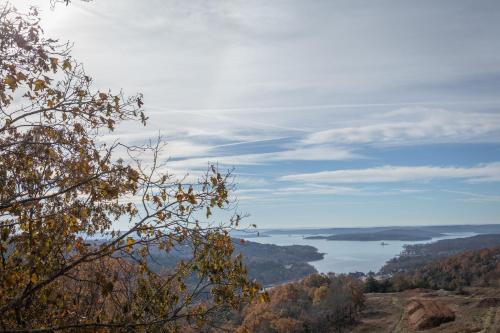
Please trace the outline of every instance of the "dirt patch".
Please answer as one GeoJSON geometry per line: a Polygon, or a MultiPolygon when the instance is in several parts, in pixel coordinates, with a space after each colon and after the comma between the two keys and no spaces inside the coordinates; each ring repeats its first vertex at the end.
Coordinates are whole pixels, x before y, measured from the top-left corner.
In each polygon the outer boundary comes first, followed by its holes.
{"type": "Polygon", "coordinates": [[[433,328],[445,323],[455,320],[455,314],[450,307],[443,303],[434,300],[413,298],[409,300],[409,301],[405,307],[406,318],[410,327],[416,330],[423,330],[433,328]]]}

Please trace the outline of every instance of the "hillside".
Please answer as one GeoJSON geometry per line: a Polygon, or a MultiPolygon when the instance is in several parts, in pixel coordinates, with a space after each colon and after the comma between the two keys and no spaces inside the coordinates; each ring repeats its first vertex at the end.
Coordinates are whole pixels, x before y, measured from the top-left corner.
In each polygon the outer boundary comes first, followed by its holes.
{"type": "Polygon", "coordinates": [[[404,272],[394,274],[389,280],[394,290],[399,290],[418,287],[437,289],[458,290],[467,286],[477,286],[500,287],[500,247],[495,247],[472,251],[468,251],[449,257],[432,261],[420,267],[404,272]]]}
{"type": "Polygon", "coordinates": [[[464,238],[440,240],[432,243],[409,245],[405,245],[404,249],[400,255],[388,261],[380,270],[379,274],[393,274],[397,272],[402,272],[414,269],[422,266],[434,260],[451,256],[465,251],[476,250],[498,246],[500,246],[500,234],[492,234],[488,235],[480,235],[464,238]]]}
{"type": "MultiPolygon", "coordinates": [[[[269,286],[297,280],[309,275],[317,272],[315,268],[307,262],[323,259],[324,255],[312,246],[300,245],[281,246],[270,244],[264,244],[248,241],[242,241],[238,239],[233,239],[233,243],[235,250],[235,254],[242,254],[244,262],[248,269],[248,274],[251,279],[255,279],[264,286],[269,286]]],[[[168,253],[155,249],[151,249],[151,256],[150,261],[154,269],[158,271],[174,266],[181,260],[188,260],[192,254],[191,248],[188,244],[184,244],[175,251],[168,253]]]]}
{"type": "Polygon", "coordinates": [[[243,243],[235,240],[235,252],[243,255],[245,264],[247,265],[249,277],[258,281],[264,286],[268,286],[298,280],[304,277],[317,272],[315,268],[307,262],[322,259],[324,255],[312,246],[300,245],[280,246],[272,244],[264,244],[247,241],[243,243]]]}

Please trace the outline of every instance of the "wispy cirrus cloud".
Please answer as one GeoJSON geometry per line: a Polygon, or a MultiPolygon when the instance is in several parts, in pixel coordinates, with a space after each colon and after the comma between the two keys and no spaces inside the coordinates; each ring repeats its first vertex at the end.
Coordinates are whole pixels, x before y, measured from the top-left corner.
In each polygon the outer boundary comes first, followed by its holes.
{"type": "Polygon", "coordinates": [[[272,189],[268,188],[262,188],[248,189],[238,190],[237,193],[246,195],[251,194],[272,194],[273,196],[278,195],[282,196],[285,195],[294,195],[299,194],[304,195],[308,194],[313,195],[323,195],[327,194],[344,195],[350,195],[362,193],[363,189],[353,187],[343,186],[320,185],[316,184],[308,184],[301,186],[293,186],[277,187],[272,189]]]}
{"type": "Polygon", "coordinates": [[[228,166],[243,165],[256,165],[265,164],[270,162],[287,161],[339,161],[359,159],[364,157],[349,149],[326,146],[312,146],[266,153],[245,154],[225,156],[206,156],[202,157],[171,161],[170,166],[177,168],[195,168],[201,165],[205,165],[209,162],[228,166]]]}
{"type": "Polygon", "coordinates": [[[395,166],[387,165],[379,167],[360,169],[350,169],[286,175],[279,178],[282,181],[287,181],[313,183],[388,183],[402,182],[423,181],[429,181],[441,179],[462,179],[472,183],[485,182],[496,182],[500,181],[500,161],[494,163],[482,164],[472,167],[452,167],[430,166],[395,166]]]}
{"type": "Polygon", "coordinates": [[[486,202],[500,202],[500,195],[496,195],[477,193],[470,192],[466,191],[448,190],[443,190],[443,192],[454,194],[461,196],[460,201],[469,202],[483,203],[486,202]]]}
{"type": "Polygon", "coordinates": [[[489,112],[462,112],[420,107],[410,107],[392,111],[379,113],[376,117],[366,117],[365,121],[357,124],[344,124],[331,129],[321,130],[306,136],[302,142],[306,144],[323,144],[327,143],[348,144],[409,144],[455,142],[500,142],[500,114],[489,112]]]}
{"type": "Polygon", "coordinates": [[[303,183],[290,186],[280,186],[280,184],[274,184],[273,188],[265,187],[238,189],[235,193],[238,200],[245,203],[256,203],[260,202],[269,203],[296,198],[304,198],[307,202],[306,198],[331,197],[379,197],[383,196],[385,197],[402,196],[400,195],[411,196],[428,191],[423,189],[393,188],[389,189],[376,186],[346,186],[331,184],[303,183]]]}
{"type": "Polygon", "coordinates": [[[253,202],[251,203],[264,202],[269,203],[288,198],[297,196],[306,197],[330,195],[341,196],[359,195],[363,193],[363,190],[358,188],[343,186],[320,185],[314,184],[305,184],[298,186],[287,186],[283,187],[275,186],[271,188],[238,189],[235,194],[238,199],[242,202],[253,202]]]}

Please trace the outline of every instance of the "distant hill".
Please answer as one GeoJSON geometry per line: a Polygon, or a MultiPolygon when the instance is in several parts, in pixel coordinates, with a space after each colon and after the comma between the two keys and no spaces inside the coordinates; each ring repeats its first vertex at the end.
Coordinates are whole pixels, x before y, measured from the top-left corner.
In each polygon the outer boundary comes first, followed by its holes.
{"type": "Polygon", "coordinates": [[[423,266],[403,273],[398,273],[393,276],[393,285],[397,283],[396,289],[418,288],[425,288],[453,290],[458,290],[463,287],[469,286],[500,287],[500,246],[484,249],[467,251],[448,257],[431,261],[423,266]]]}
{"type": "Polygon", "coordinates": [[[337,234],[328,236],[310,236],[305,239],[321,239],[343,241],[378,241],[389,240],[410,241],[429,240],[433,238],[443,236],[443,234],[428,230],[404,228],[397,228],[391,229],[373,232],[355,233],[337,234]]]}
{"type": "Polygon", "coordinates": [[[323,235],[365,233],[370,233],[393,229],[416,229],[441,233],[458,233],[471,232],[481,234],[487,234],[500,233],[500,224],[480,224],[476,225],[470,224],[468,225],[443,225],[421,226],[396,226],[374,227],[342,228],[306,228],[284,229],[259,229],[260,234],[275,235],[323,235]]]}

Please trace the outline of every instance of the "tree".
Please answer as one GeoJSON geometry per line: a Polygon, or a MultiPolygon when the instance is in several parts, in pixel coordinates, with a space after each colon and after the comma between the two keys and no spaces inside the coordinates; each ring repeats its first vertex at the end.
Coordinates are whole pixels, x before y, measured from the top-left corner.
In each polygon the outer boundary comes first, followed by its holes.
{"type": "Polygon", "coordinates": [[[23,15],[7,3],[0,6],[0,311],[0,331],[32,331],[43,332],[71,330],[86,331],[174,331],[183,325],[204,325],[222,309],[235,308],[260,294],[260,286],[248,279],[240,257],[234,255],[229,230],[240,223],[240,216],[236,214],[225,224],[211,222],[212,209],[231,209],[231,190],[230,173],[223,174],[213,165],[198,182],[187,183],[168,173],[158,157],[163,145],[161,141],[140,147],[131,147],[118,142],[110,144],[99,143],[98,136],[114,130],[123,120],[147,124],[141,95],[129,97],[106,90],[96,90],[81,64],[72,58],[69,46],[44,36],[36,8],[23,15]],[[189,257],[159,275],[150,269],[150,254],[153,250],[170,253],[178,247],[189,248],[189,257]],[[116,230],[117,220],[127,229],[116,230]]]}
{"type": "Polygon", "coordinates": [[[366,279],[364,287],[364,291],[367,293],[381,292],[380,291],[380,286],[379,282],[375,278],[373,274],[370,274],[366,279]]]}

